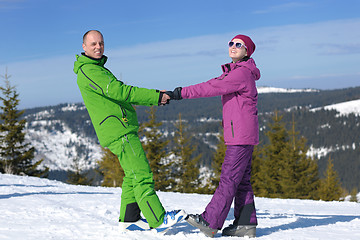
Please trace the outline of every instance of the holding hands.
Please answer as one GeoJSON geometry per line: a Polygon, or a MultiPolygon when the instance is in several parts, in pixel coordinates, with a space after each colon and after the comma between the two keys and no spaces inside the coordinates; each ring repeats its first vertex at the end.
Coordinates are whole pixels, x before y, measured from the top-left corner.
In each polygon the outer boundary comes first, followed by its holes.
{"type": "Polygon", "coordinates": [[[183,99],[181,95],[181,93],[182,87],[178,87],[173,90],[174,91],[170,91],[162,90],[161,93],[160,97],[161,99],[159,105],[162,105],[169,104],[170,100],[179,100],[183,99]]]}
{"type": "Polygon", "coordinates": [[[163,105],[169,104],[170,99],[171,99],[169,95],[168,95],[166,90],[162,90],[160,91],[159,104],[161,106],[165,106],[163,105]]]}
{"type": "Polygon", "coordinates": [[[166,91],[166,94],[170,96],[170,100],[181,100],[182,98],[181,93],[182,87],[178,87],[176,88],[172,91],[166,91]]]}

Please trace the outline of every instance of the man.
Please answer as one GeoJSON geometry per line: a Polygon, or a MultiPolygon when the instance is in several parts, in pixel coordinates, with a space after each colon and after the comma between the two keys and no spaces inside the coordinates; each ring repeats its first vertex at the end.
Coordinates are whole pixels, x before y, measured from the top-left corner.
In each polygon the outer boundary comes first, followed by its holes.
{"type": "Polygon", "coordinates": [[[143,230],[154,229],[158,232],[166,231],[171,226],[183,219],[186,214],[183,210],[179,210],[168,212],[165,211],[154,189],[153,175],[147,159],[138,136],[138,122],[136,114],[132,104],[149,106],[154,105],[162,105],[167,103],[169,96],[162,91],[142,88],[126,85],[115,77],[104,65],[108,58],[104,55],[104,41],[103,36],[99,31],[91,30],[84,34],[82,47],[84,51],[80,56],[76,55],[76,60],[74,64],[74,71],[77,75],[77,83],[101,145],[108,148],[118,156],[121,165],[125,173],[123,181],[119,222],[121,227],[125,230],[143,230]],[[141,211],[146,219],[141,218],[140,213],[141,211]]]}

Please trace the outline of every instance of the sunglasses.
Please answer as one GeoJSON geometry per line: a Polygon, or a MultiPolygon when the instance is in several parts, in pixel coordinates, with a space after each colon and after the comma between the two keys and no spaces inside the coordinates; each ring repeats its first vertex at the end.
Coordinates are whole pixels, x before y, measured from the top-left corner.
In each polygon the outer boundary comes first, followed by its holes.
{"type": "Polygon", "coordinates": [[[229,47],[232,47],[235,43],[235,47],[237,48],[241,48],[243,45],[247,50],[247,47],[243,44],[239,42],[236,43],[231,41],[228,43],[229,47]]]}

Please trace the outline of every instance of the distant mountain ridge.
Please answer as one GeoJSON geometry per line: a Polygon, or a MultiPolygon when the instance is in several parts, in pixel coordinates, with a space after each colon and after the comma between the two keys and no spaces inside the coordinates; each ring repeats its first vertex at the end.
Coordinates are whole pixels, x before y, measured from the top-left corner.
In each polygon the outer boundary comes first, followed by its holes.
{"type": "Polygon", "coordinates": [[[319,92],[320,90],[308,88],[306,89],[299,89],[285,88],[269,87],[261,86],[256,88],[259,94],[268,93],[288,93],[305,92],[319,92]]]}
{"type": "MultiPolygon", "coordinates": [[[[306,137],[311,148],[309,152],[319,159],[320,172],[324,169],[324,164],[329,155],[334,158],[335,168],[348,188],[355,186],[359,187],[360,177],[355,170],[360,171],[360,153],[359,126],[360,124],[358,102],[360,98],[360,87],[334,90],[294,89],[284,89],[264,87],[259,87],[259,108],[260,140],[265,141],[264,133],[274,111],[284,115],[284,120],[289,124],[292,120],[292,115],[295,115],[296,129],[302,135],[306,137]],[[340,114],[340,109],[354,109],[346,114],[340,114]]],[[[101,157],[101,150],[92,125],[86,109],[83,103],[68,103],[52,106],[26,109],[24,116],[27,120],[27,139],[36,149],[36,159],[45,158],[44,163],[53,171],[67,171],[72,169],[73,160],[77,158],[82,169],[92,169],[96,167],[96,163],[101,157]]],[[[183,120],[187,121],[188,127],[187,131],[193,135],[194,141],[198,146],[196,153],[203,153],[202,164],[209,166],[221,129],[221,104],[220,97],[174,101],[168,105],[156,108],[157,120],[163,122],[161,129],[165,136],[174,131],[174,123],[178,118],[180,112],[183,120]]],[[[146,121],[148,107],[136,106],[139,123],[146,121]]]]}

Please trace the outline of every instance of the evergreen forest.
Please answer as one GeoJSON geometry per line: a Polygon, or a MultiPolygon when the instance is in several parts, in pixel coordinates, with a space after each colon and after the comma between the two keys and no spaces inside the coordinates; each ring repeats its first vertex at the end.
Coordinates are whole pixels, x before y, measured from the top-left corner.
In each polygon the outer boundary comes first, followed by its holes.
{"type": "MultiPolygon", "coordinates": [[[[313,158],[317,160],[320,178],[324,178],[330,157],[332,159],[333,169],[337,172],[341,186],[349,192],[355,189],[360,189],[360,143],[359,139],[360,133],[360,116],[355,114],[339,115],[336,111],[322,109],[315,111],[310,109],[319,108],[324,106],[356,99],[360,99],[360,87],[352,88],[310,92],[288,93],[267,93],[259,94],[258,99],[260,134],[260,141],[259,148],[266,146],[270,141],[266,134],[275,115],[281,116],[285,129],[293,129],[297,132],[297,136],[305,139],[304,143],[307,149],[326,149],[322,152],[314,151],[313,158]]],[[[159,141],[170,141],[165,152],[169,153],[174,147],[170,133],[176,133],[178,127],[176,123],[181,115],[182,121],[186,123],[181,129],[190,136],[190,144],[196,148],[191,152],[193,157],[199,159],[199,166],[206,166],[210,168],[213,164],[213,158],[222,133],[221,120],[221,101],[220,97],[174,101],[167,105],[156,108],[156,120],[162,124],[157,127],[161,134],[159,141]]],[[[46,119],[51,120],[58,120],[65,123],[75,132],[81,132],[89,137],[96,138],[95,133],[86,110],[82,103],[79,103],[76,111],[61,111],[68,104],[30,109],[25,109],[24,115],[29,123],[36,119],[36,113],[46,111],[51,113],[46,119]]],[[[138,118],[141,124],[149,121],[149,107],[136,106],[138,118]]],[[[56,131],[62,131],[60,123],[56,131]]]]}

